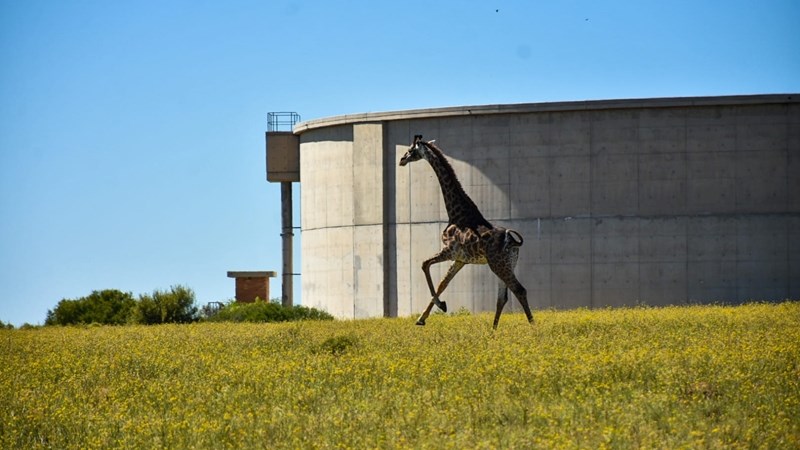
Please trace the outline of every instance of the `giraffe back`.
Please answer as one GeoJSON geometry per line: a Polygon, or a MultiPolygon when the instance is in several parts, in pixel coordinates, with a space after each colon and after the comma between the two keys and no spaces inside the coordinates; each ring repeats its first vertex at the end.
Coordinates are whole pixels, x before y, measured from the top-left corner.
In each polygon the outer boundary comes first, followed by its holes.
{"type": "Polygon", "coordinates": [[[486,264],[491,260],[513,258],[515,262],[519,249],[522,244],[522,238],[516,231],[498,227],[489,228],[481,226],[475,228],[461,227],[451,224],[446,227],[441,236],[444,249],[448,254],[449,259],[469,264],[486,264]]]}

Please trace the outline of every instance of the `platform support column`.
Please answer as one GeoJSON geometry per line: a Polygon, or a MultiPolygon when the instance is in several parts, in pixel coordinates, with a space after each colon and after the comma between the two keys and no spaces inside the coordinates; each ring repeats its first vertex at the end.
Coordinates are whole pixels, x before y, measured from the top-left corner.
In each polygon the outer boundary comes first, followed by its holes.
{"type": "Polygon", "coordinates": [[[283,264],[282,269],[282,305],[285,307],[293,307],[293,242],[292,205],[292,182],[281,182],[281,203],[282,225],[282,260],[283,264]]]}

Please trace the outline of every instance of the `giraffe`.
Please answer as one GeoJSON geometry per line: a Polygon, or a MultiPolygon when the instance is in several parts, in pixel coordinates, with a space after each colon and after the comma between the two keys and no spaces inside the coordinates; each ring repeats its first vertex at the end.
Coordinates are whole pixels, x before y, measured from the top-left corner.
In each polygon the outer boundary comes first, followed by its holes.
{"type": "Polygon", "coordinates": [[[514,275],[520,247],[523,243],[523,238],[517,231],[495,226],[485,219],[471,198],[466,194],[453,169],[440,149],[432,141],[424,142],[421,135],[416,135],[412,144],[399,162],[400,166],[422,159],[428,161],[437,176],[444,199],[449,221],[441,236],[443,247],[438,253],[421,263],[432,298],[430,302],[415,324],[424,326],[434,305],[447,312],[447,304],[439,298],[455,275],[467,264],[488,264],[490,269],[500,279],[493,329],[497,328],[501,313],[508,300],[508,289],[512,291],[521,304],[529,322],[533,324],[533,317],[528,304],[526,290],[514,275]],[[454,261],[435,291],[430,273],[430,266],[445,261],[454,261]]]}

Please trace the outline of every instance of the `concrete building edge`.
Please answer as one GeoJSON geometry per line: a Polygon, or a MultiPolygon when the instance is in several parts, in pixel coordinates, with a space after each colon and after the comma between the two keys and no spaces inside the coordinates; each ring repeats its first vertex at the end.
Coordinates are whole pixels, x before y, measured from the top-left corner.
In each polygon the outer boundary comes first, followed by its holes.
{"type": "Polygon", "coordinates": [[[783,94],[769,94],[722,96],[682,97],[606,100],[597,100],[485,105],[416,109],[412,110],[362,113],[336,116],[300,122],[294,126],[293,132],[298,135],[313,129],[357,123],[384,123],[390,121],[423,118],[504,114],[580,111],[650,108],[704,107],[791,103],[800,103],[800,93],[785,93],[783,94]]]}

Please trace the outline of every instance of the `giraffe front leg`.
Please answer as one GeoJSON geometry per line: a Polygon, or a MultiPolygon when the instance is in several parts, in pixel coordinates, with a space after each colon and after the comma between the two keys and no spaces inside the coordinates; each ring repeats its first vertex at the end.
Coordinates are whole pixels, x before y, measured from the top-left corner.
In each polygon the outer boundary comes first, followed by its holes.
{"type": "MultiPolygon", "coordinates": [[[[466,264],[460,261],[454,261],[444,278],[441,280],[437,290],[433,293],[433,297],[427,308],[419,318],[416,324],[419,325],[425,325],[425,321],[429,315],[432,308],[435,305],[440,308],[443,312],[447,312],[447,307],[446,302],[441,301],[439,297],[449,284],[449,283],[461,269],[466,264]]],[[[426,275],[430,274],[426,269],[426,275]]]]}
{"type": "Polygon", "coordinates": [[[416,325],[422,326],[426,325],[426,320],[428,317],[435,303],[432,299],[424,311],[419,317],[416,323],[416,325]]]}

